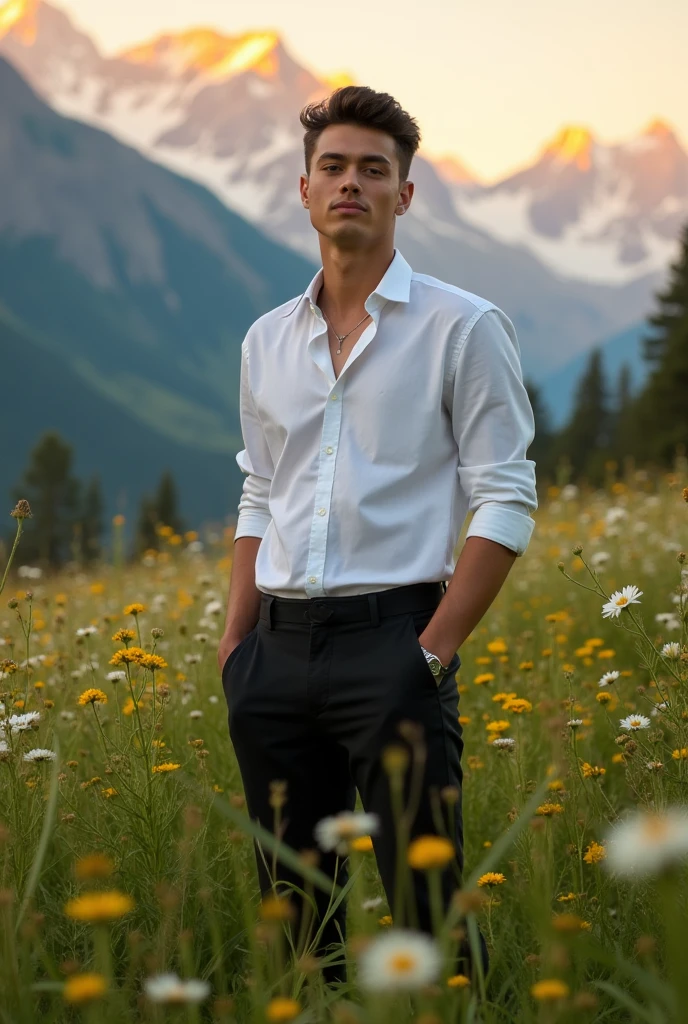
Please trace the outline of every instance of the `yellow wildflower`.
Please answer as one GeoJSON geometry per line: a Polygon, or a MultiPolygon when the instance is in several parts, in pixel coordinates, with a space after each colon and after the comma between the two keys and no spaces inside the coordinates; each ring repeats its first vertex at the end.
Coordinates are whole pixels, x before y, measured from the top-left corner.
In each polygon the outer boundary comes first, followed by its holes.
{"type": "Polygon", "coordinates": [[[564,808],[561,804],[553,803],[544,803],[537,808],[536,813],[538,816],[552,817],[563,813],[564,808]]]}
{"type": "Polygon", "coordinates": [[[181,763],[167,762],[152,766],[152,773],[164,773],[173,771],[178,769],[181,767],[181,763]]]}
{"type": "Polygon", "coordinates": [[[491,682],[495,677],[494,673],[485,672],[487,673],[482,673],[476,676],[473,681],[475,685],[482,685],[491,682]]]}
{"type": "Polygon", "coordinates": [[[452,988],[463,989],[470,985],[470,980],[465,974],[458,974],[447,978],[447,985],[452,988]]]}
{"type": "Polygon", "coordinates": [[[108,799],[118,795],[117,791],[112,787],[107,787],[109,788],[102,789],[101,792],[104,797],[108,799]]]}
{"type": "Polygon", "coordinates": [[[77,700],[77,704],[80,706],[84,706],[88,704],[103,703],[107,703],[108,699],[106,693],[99,689],[95,688],[89,688],[82,693],[77,700]]]}
{"type": "Polygon", "coordinates": [[[143,667],[154,671],[158,669],[163,669],[169,666],[162,656],[150,653],[145,655],[138,661],[143,667]]]}
{"type": "Polygon", "coordinates": [[[495,733],[500,734],[509,729],[511,723],[507,720],[494,720],[492,721],[488,721],[486,725],[486,730],[490,733],[495,733]]]}
{"type": "Polygon", "coordinates": [[[128,615],[130,614],[136,616],[144,612],[146,608],[143,604],[139,603],[133,603],[124,607],[123,614],[128,615]]]}
{"type": "Polygon", "coordinates": [[[605,691],[603,691],[596,694],[596,699],[599,703],[604,705],[610,703],[612,700],[612,694],[605,691]]]}
{"type": "Polygon", "coordinates": [[[103,996],[107,990],[107,980],[102,974],[87,972],[70,976],[66,981],[63,988],[63,997],[66,1002],[76,1004],[86,1003],[97,999],[103,996]]]}
{"type": "Polygon", "coordinates": [[[506,877],[504,874],[497,872],[487,872],[478,879],[477,884],[480,887],[494,887],[502,884],[506,881],[506,877]]]}
{"type": "Polygon", "coordinates": [[[593,765],[583,761],[581,765],[581,771],[584,778],[595,778],[600,777],[607,773],[604,767],[593,765]]]}
{"type": "Polygon", "coordinates": [[[388,927],[392,925],[393,921],[391,915],[385,915],[378,920],[378,924],[384,927],[388,927]]]}
{"type": "Polygon", "coordinates": [[[445,837],[433,835],[422,835],[412,840],[408,849],[408,862],[411,867],[417,870],[427,870],[435,868],[441,868],[451,861],[455,853],[454,845],[445,837]]]}
{"type": "Polygon", "coordinates": [[[577,895],[572,892],[567,893],[569,894],[563,894],[557,897],[557,901],[563,903],[575,901],[577,899],[577,895]]]}
{"type": "Polygon", "coordinates": [[[115,666],[134,663],[141,664],[143,659],[149,656],[141,647],[134,646],[129,648],[123,648],[115,652],[108,663],[115,666]]]}
{"type": "Polygon", "coordinates": [[[587,863],[592,865],[600,862],[606,858],[606,849],[604,846],[594,841],[589,844],[583,857],[583,860],[587,863]]]}
{"type": "Polygon", "coordinates": [[[534,998],[539,1001],[550,1002],[565,998],[569,993],[569,988],[566,983],[558,979],[544,979],[537,982],[531,986],[531,993],[534,998]]]}
{"type": "Polygon", "coordinates": [[[295,907],[289,898],[284,896],[278,897],[270,895],[262,899],[259,911],[261,919],[267,921],[278,921],[293,920],[295,916],[295,907]]]}
{"type": "Polygon", "coordinates": [[[467,767],[472,770],[478,770],[484,767],[484,762],[476,755],[470,755],[467,759],[467,767]]]}
{"type": "Polygon", "coordinates": [[[492,654],[502,654],[507,653],[508,649],[507,645],[502,638],[495,638],[486,645],[488,651],[492,654]]]}
{"type": "Polygon", "coordinates": [[[565,933],[573,933],[590,929],[590,924],[574,914],[568,913],[562,913],[554,916],[552,922],[554,930],[565,933]]]}
{"type": "Polygon", "coordinates": [[[688,750],[687,746],[682,748],[674,749],[672,752],[672,758],[675,760],[684,760],[688,759],[688,750]]]}
{"type": "Polygon", "coordinates": [[[520,714],[532,711],[532,703],[524,698],[511,698],[502,705],[502,710],[520,714]]]}
{"type": "Polygon", "coordinates": [[[562,780],[558,779],[554,779],[549,782],[547,787],[549,791],[555,792],[559,792],[564,790],[564,784],[562,780]]]}
{"type": "Polygon", "coordinates": [[[275,997],[271,999],[266,1008],[266,1017],[269,1022],[287,1022],[292,1020],[300,1014],[301,1010],[301,1006],[296,1000],[286,997],[275,997]]]}
{"type": "Polygon", "coordinates": [[[134,630],[127,628],[121,628],[113,635],[111,639],[116,642],[127,643],[136,637],[136,633],[134,630]]]}
{"type": "Polygon", "coordinates": [[[134,900],[130,895],[114,890],[109,891],[87,892],[80,895],[67,902],[64,909],[65,914],[72,919],[86,922],[95,923],[117,919],[129,913],[135,906],[134,900]]]}
{"type": "Polygon", "coordinates": [[[496,703],[503,703],[516,697],[518,695],[514,692],[507,693],[505,692],[499,692],[501,693],[494,694],[491,698],[492,701],[496,703]]]}
{"type": "Polygon", "coordinates": [[[625,760],[623,753],[614,753],[611,759],[613,764],[623,764],[625,760]]]}
{"type": "Polygon", "coordinates": [[[369,852],[373,850],[372,838],[369,836],[361,836],[353,839],[350,843],[350,848],[358,852],[369,852]]]}

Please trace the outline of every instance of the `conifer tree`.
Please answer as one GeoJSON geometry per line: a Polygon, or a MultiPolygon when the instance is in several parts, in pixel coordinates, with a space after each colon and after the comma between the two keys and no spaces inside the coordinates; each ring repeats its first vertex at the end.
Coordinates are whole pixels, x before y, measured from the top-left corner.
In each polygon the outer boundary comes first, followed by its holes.
{"type": "Polygon", "coordinates": [[[177,491],[173,476],[170,471],[166,470],[161,477],[155,499],[155,507],[159,522],[174,529],[176,533],[182,533],[184,529],[184,524],[178,512],[178,504],[177,491]]]}
{"type": "Polygon", "coordinates": [[[557,460],[564,457],[570,461],[573,478],[580,476],[587,477],[591,483],[600,484],[604,478],[604,463],[610,456],[612,422],[608,388],[602,360],[601,350],[597,347],[591,351],[586,368],[577,385],[572,412],[568,422],[559,433],[553,446],[557,460]]]}
{"type": "Polygon", "coordinates": [[[671,465],[679,445],[688,445],[688,222],[682,231],[679,257],[670,267],[668,282],[664,290],[656,294],[658,309],[648,319],[648,324],[655,330],[643,339],[643,357],[652,368],[636,406],[638,444],[642,458],[654,460],[664,465],[671,465]]]}
{"type": "Polygon", "coordinates": [[[553,469],[551,456],[553,434],[549,409],[543,399],[541,388],[528,378],[524,378],[524,384],[532,407],[535,424],[535,434],[526,454],[526,458],[536,461],[536,475],[539,481],[551,475],[553,469]]]}
{"type": "Polygon", "coordinates": [[[71,557],[71,544],[79,512],[80,483],[71,473],[73,455],[71,446],[55,431],[47,431],[41,436],[29,455],[29,463],[21,479],[13,489],[14,501],[25,498],[29,501],[33,515],[27,522],[22,539],[22,559],[26,562],[36,562],[44,568],[58,568],[71,557]]]}
{"type": "Polygon", "coordinates": [[[100,558],[102,550],[101,548],[103,501],[99,475],[93,475],[86,489],[81,507],[81,514],[78,522],[80,557],[86,564],[91,563],[100,558]]]}

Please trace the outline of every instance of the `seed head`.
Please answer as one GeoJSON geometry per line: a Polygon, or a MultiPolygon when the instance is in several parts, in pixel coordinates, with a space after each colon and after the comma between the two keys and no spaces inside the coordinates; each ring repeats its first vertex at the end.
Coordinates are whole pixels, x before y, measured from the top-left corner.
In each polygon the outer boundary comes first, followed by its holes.
{"type": "Polygon", "coordinates": [[[32,514],[29,503],[26,499],[19,499],[15,507],[10,513],[11,516],[17,519],[22,520],[32,517],[32,514]]]}

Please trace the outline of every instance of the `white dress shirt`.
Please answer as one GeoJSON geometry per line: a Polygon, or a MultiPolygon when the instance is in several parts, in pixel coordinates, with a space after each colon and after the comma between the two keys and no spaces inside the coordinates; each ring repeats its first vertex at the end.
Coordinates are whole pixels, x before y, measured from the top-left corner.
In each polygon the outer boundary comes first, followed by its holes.
{"type": "Polygon", "coordinates": [[[536,510],[535,462],[524,457],[534,435],[534,416],[522,378],[519,347],[513,323],[494,303],[428,275],[414,272],[397,248],[390,266],[364,304],[371,318],[335,379],[325,320],[315,302],[322,282],[322,267],[302,295],[264,314],[250,327],[242,345],[240,411],[244,447],[235,458],[245,475],[235,536],[262,537],[256,560],[255,586],[266,593],[295,598],[360,594],[420,582],[449,580],[455,568],[454,550],[467,512],[474,512],[466,535],[487,537],[523,555],[535,524],[528,512],[536,510]]]}

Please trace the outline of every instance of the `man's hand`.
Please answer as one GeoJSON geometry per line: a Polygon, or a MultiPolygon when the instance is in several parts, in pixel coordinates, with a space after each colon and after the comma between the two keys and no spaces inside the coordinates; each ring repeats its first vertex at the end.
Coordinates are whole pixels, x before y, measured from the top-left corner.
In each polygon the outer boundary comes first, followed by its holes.
{"type": "Polygon", "coordinates": [[[229,656],[242,640],[245,637],[224,633],[220,641],[217,657],[220,675],[229,656]]]}

